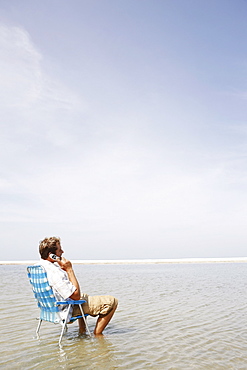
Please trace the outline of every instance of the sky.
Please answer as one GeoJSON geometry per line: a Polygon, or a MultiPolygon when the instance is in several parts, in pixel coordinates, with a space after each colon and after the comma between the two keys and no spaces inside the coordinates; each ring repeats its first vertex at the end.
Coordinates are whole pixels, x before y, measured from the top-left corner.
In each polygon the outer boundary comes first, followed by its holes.
{"type": "Polygon", "coordinates": [[[116,259],[234,257],[246,257],[247,173],[247,0],[42,0],[0,0],[0,210],[1,260],[17,260],[38,259],[38,243],[47,236],[59,236],[66,256],[70,259],[116,259]]]}

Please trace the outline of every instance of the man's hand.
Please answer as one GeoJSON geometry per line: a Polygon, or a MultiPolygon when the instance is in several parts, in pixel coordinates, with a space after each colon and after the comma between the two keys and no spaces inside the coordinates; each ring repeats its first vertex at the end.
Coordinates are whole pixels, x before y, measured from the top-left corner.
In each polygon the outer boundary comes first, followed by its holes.
{"type": "Polygon", "coordinates": [[[61,260],[58,260],[56,261],[60,266],[63,270],[67,271],[71,269],[72,269],[72,263],[68,260],[63,257],[61,257],[61,260]]]}

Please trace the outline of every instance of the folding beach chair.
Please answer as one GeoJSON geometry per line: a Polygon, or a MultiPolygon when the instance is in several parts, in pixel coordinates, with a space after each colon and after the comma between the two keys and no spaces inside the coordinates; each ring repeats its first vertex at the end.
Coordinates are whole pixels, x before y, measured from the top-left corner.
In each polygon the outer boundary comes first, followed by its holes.
{"type": "Polygon", "coordinates": [[[28,266],[27,269],[28,273],[28,277],[32,286],[33,292],[39,308],[40,308],[40,313],[39,322],[36,331],[37,337],[39,332],[42,321],[48,321],[54,323],[59,323],[62,325],[62,329],[61,334],[59,340],[59,347],[61,342],[64,332],[67,327],[67,321],[71,306],[75,305],[79,305],[81,313],[81,316],[71,317],[69,322],[73,322],[79,318],[83,318],[87,332],[91,337],[91,334],[86,321],[86,315],[83,310],[82,304],[87,301],[82,300],[56,301],[54,294],[50,285],[47,278],[47,274],[43,266],[39,265],[32,266],[28,266]],[[60,312],[58,305],[68,305],[66,317],[63,319],[61,319],[60,312]]]}

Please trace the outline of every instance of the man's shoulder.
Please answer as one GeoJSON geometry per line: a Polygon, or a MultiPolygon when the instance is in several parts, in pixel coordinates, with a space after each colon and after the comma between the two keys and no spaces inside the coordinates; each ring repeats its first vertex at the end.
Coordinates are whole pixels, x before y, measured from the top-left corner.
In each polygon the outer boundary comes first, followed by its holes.
{"type": "Polygon", "coordinates": [[[41,259],[34,264],[36,265],[40,265],[44,267],[46,266],[50,266],[48,265],[51,264],[50,262],[46,260],[41,259]]]}
{"type": "Polygon", "coordinates": [[[45,270],[50,272],[55,272],[60,270],[60,266],[54,263],[49,262],[51,261],[41,259],[41,260],[36,263],[35,265],[39,265],[43,266],[45,270]]]}
{"type": "Polygon", "coordinates": [[[48,279],[50,284],[53,285],[57,283],[59,281],[64,279],[64,272],[57,263],[53,263],[47,260],[45,260],[41,259],[38,263],[37,261],[37,265],[41,265],[45,270],[47,274],[48,279]]]}

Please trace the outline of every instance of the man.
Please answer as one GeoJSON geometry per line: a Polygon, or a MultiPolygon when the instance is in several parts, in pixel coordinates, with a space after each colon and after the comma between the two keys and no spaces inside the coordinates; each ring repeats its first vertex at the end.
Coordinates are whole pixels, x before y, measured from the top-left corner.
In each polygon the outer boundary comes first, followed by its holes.
{"type": "MultiPolygon", "coordinates": [[[[60,238],[55,237],[45,238],[39,245],[39,250],[41,257],[40,263],[46,270],[49,283],[53,290],[56,300],[78,300],[83,299],[87,301],[83,305],[84,313],[93,316],[98,316],[98,317],[94,331],[95,336],[100,336],[107,325],[110,321],[117,307],[118,303],[117,299],[111,296],[89,296],[86,294],[81,294],[80,287],[74,272],[71,262],[63,257],[62,256],[63,252],[60,242],[60,238]],[[54,253],[58,258],[55,260],[51,257],[54,253]]],[[[82,318],[78,320],[80,333],[85,333],[85,325],[82,318]]],[[[74,306],[73,311],[70,312],[69,317],[80,314],[79,306],[74,306]]]]}

